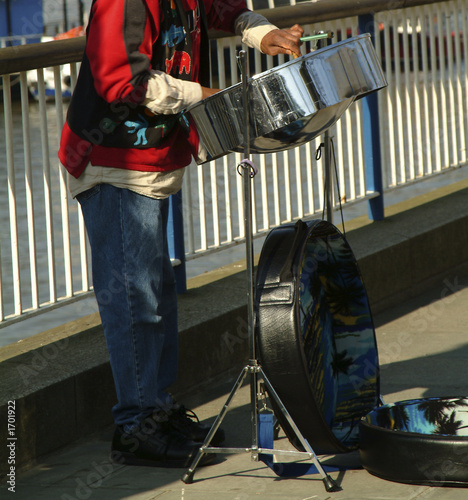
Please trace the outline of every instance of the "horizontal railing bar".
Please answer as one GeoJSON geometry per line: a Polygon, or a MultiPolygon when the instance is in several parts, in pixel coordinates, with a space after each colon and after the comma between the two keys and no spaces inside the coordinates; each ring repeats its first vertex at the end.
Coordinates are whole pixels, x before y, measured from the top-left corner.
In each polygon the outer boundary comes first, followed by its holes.
{"type": "MultiPolygon", "coordinates": [[[[0,330],[11,326],[15,324],[35,317],[40,315],[80,301],[86,299],[95,297],[94,292],[92,291],[85,291],[83,292],[77,292],[71,297],[60,297],[54,302],[49,302],[41,304],[38,309],[32,308],[24,309],[20,316],[12,314],[5,317],[4,321],[0,322],[0,330]]],[[[96,311],[97,313],[97,306],[96,311]]]]}
{"type": "MultiPolygon", "coordinates": [[[[374,14],[378,12],[412,7],[436,3],[446,3],[452,0],[338,0],[322,0],[313,2],[303,2],[288,6],[277,7],[269,9],[263,9],[256,11],[264,16],[273,24],[280,28],[287,28],[297,23],[303,26],[309,24],[315,24],[319,22],[332,21],[339,19],[367,14],[374,14]]],[[[232,36],[232,34],[211,30],[209,31],[210,38],[220,38],[232,36]]]]}
{"type": "Polygon", "coordinates": [[[443,169],[429,173],[424,174],[423,176],[412,179],[408,179],[404,182],[398,183],[394,185],[385,188],[385,194],[389,194],[395,192],[401,191],[409,186],[413,186],[416,184],[422,183],[428,180],[428,178],[432,179],[436,179],[441,176],[445,175],[451,172],[456,171],[463,168],[468,168],[468,162],[463,162],[456,165],[444,167],[443,169]]]}
{"type": "MultiPolygon", "coordinates": [[[[222,251],[235,248],[245,244],[245,237],[238,237],[228,243],[223,243],[222,246],[217,247],[211,246],[205,249],[199,250],[192,253],[187,253],[185,257],[186,262],[187,262],[211,255],[219,253],[222,251]]],[[[348,201],[344,204],[346,208],[354,207],[357,204],[362,203],[381,196],[379,192],[370,192],[358,198],[348,201]]],[[[294,217],[292,221],[296,221],[300,218],[305,221],[322,218],[323,214],[322,209],[312,214],[308,214],[301,217],[294,217]]],[[[252,235],[254,241],[265,238],[272,229],[272,227],[268,228],[262,229],[252,235]]],[[[338,205],[332,208],[333,212],[340,213],[340,206],[338,205]]]]}
{"type": "Polygon", "coordinates": [[[281,28],[289,27],[294,24],[298,23],[302,25],[335,20],[355,16],[367,14],[374,14],[378,12],[418,6],[434,3],[445,3],[451,0],[345,0],[322,0],[315,2],[305,2],[296,4],[292,6],[277,7],[273,9],[266,9],[258,12],[266,16],[270,22],[281,28]]]}
{"type": "Polygon", "coordinates": [[[56,40],[47,42],[7,47],[0,50],[0,75],[15,73],[41,68],[56,66],[81,61],[83,55],[85,44],[85,37],[77,37],[64,40],[56,40]]]}
{"type": "MultiPolygon", "coordinates": [[[[397,9],[437,3],[445,3],[452,0],[348,0],[344,2],[340,0],[322,0],[318,2],[305,2],[290,6],[278,7],[256,11],[263,15],[272,23],[281,28],[289,27],[298,22],[302,25],[339,19],[359,15],[397,9]]],[[[85,46],[85,36],[76,38],[9,47],[1,49],[0,66],[0,75],[8,74],[82,61],[81,60],[85,46]]],[[[231,36],[233,34],[210,30],[210,38],[215,39],[231,36]]]]}

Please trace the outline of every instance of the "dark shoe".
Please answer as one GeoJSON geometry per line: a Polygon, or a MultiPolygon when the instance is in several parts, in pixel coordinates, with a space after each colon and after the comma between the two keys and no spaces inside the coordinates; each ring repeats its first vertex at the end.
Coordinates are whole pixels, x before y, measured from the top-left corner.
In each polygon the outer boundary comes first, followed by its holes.
{"type": "MultiPolygon", "coordinates": [[[[111,451],[111,459],[115,462],[121,464],[174,468],[179,467],[184,468],[189,467],[200,448],[201,444],[188,439],[180,433],[161,428],[162,427],[153,420],[149,427],[132,434],[125,433],[121,427],[117,427],[114,433],[111,451]]],[[[212,462],[216,455],[204,453],[198,465],[206,465],[212,462]]]]}
{"type": "MultiPolygon", "coordinates": [[[[178,408],[172,409],[168,412],[168,425],[174,430],[182,434],[191,440],[202,443],[204,442],[211,428],[211,425],[202,424],[195,413],[181,405],[178,408]]],[[[218,446],[224,442],[225,434],[223,430],[218,428],[211,440],[210,444],[214,446],[218,446]]]]}

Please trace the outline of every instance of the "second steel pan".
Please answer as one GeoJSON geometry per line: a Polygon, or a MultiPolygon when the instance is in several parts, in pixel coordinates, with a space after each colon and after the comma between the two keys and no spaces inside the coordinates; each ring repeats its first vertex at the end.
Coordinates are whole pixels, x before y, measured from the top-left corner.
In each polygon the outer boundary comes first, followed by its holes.
{"type": "MultiPolygon", "coordinates": [[[[309,142],[332,126],[354,101],[387,85],[369,34],[363,34],[320,49],[252,77],[249,82],[250,145],[251,153],[269,153],[283,151],[309,142]]],[[[194,120],[205,152],[196,162],[200,164],[234,151],[242,152],[245,144],[242,84],[236,84],[205,99],[186,110],[185,114],[194,120]]]]}

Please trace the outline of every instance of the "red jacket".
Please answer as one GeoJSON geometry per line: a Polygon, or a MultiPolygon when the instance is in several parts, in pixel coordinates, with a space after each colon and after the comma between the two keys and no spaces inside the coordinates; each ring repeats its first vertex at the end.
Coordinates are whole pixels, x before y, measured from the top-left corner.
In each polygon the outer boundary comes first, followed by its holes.
{"type": "MultiPolygon", "coordinates": [[[[145,97],[146,85],[151,69],[164,71],[174,77],[198,82],[200,77],[200,51],[203,33],[206,33],[197,0],[94,0],[91,8],[86,47],[76,87],[68,110],[66,123],[62,132],[59,154],[60,161],[72,175],[79,178],[89,161],[94,165],[109,166],[142,171],[165,171],[187,166],[198,149],[198,136],[194,127],[181,127],[177,115],[152,115],[146,107],[138,105],[145,97]]],[[[236,18],[247,9],[245,0],[203,0],[207,27],[232,32],[236,18]]]]}

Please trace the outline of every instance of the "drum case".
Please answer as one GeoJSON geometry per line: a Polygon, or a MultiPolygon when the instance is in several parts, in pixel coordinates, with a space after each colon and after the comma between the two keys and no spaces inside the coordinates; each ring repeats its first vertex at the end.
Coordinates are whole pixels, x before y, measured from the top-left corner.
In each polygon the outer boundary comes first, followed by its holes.
{"type": "MultiPolygon", "coordinates": [[[[366,293],[355,259],[347,242],[335,227],[326,221],[317,220],[306,223],[286,224],[271,231],[264,244],[257,271],[256,297],[258,356],[266,374],[294,421],[316,452],[323,454],[349,451],[358,447],[358,430],[360,418],[377,406],[379,399],[379,373],[374,331],[366,293]]],[[[289,431],[287,423],[279,421],[294,444],[294,435],[289,431]]]]}
{"type": "MultiPolygon", "coordinates": [[[[381,405],[379,368],[375,332],[366,291],[354,256],[344,236],[330,223],[322,219],[279,226],[270,232],[263,246],[257,270],[255,301],[257,354],[262,367],[279,397],[304,437],[318,454],[344,453],[358,449],[362,465],[372,474],[390,480],[409,483],[437,485],[468,485],[468,435],[456,435],[459,429],[468,428],[468,417],[459,417],[468,412],[468,398],[435,398],[406,401],[389,405],[381,405]]],[[[301,446],[285,418],[271,402],[279,422],[290,441],[302,451],[301,446]]]]}

